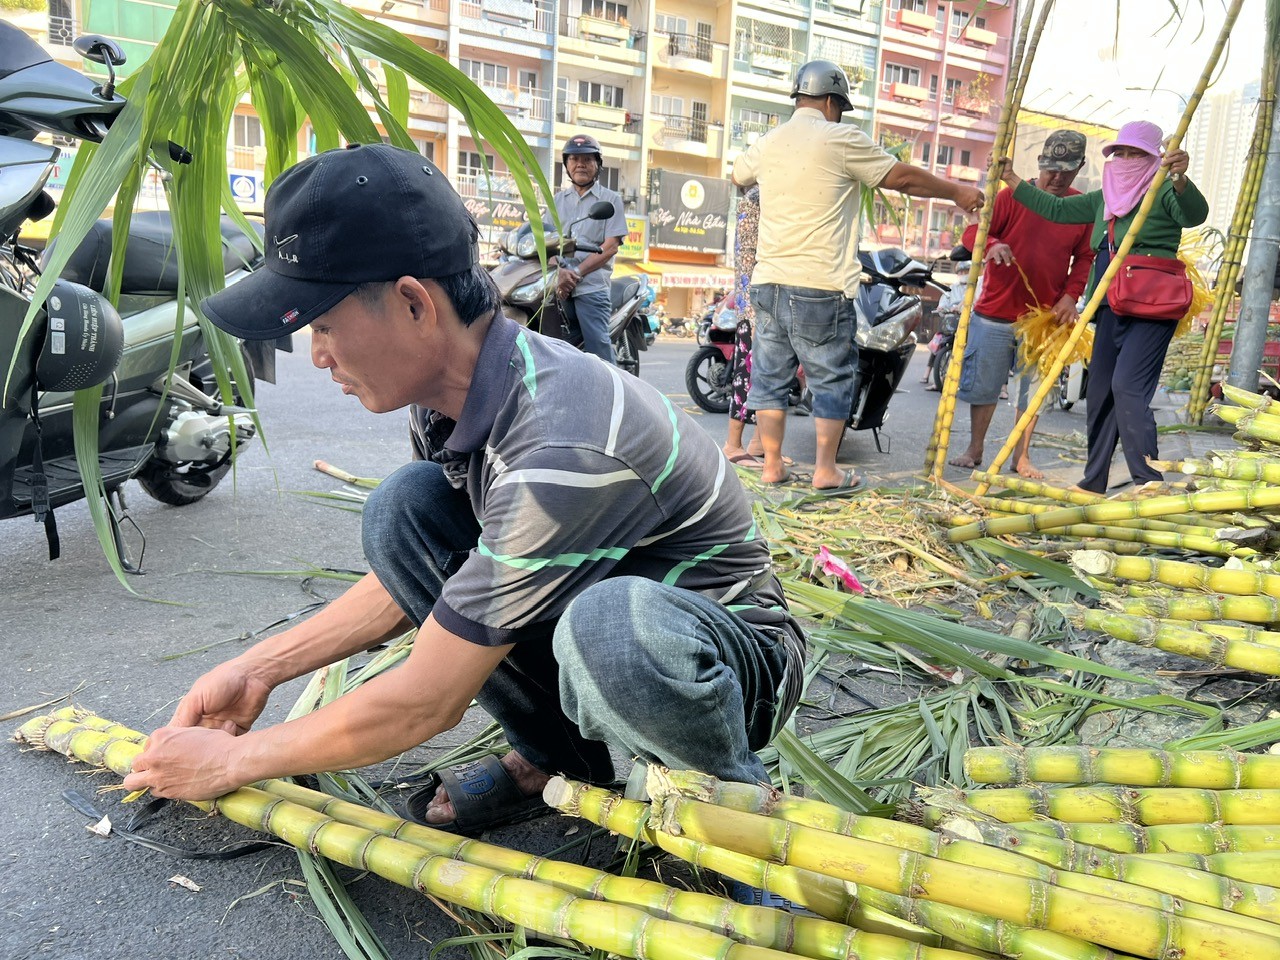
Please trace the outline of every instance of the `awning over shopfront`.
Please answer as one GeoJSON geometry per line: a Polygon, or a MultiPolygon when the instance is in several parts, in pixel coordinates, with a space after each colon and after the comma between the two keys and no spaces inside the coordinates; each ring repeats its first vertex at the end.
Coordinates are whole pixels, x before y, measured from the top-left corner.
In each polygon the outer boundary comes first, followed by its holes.
{"type": "Polygon", "coordinates": [[[683,288],[690,289],[728,287],[734,284],[734,275],[732,270],[723,267],[673,263],[657,263],[651,261],[615,262],[613,276],[624,276],[643,272],[657,285],[663,288],[683,288]]]}

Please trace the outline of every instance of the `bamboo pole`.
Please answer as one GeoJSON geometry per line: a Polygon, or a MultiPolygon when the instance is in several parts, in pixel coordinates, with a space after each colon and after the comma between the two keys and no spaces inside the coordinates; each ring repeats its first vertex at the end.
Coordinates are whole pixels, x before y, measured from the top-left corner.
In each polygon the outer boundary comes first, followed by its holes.
{"type": "MultiPolygon", "coordinates": [[[[1073,329],[1071,338],[1064,345],[1049,372],[1042,380],[1033,397],[989,468],[990,473],[999,474],[1039,411],[1069,357],[1099,308],[1109,286],[1137,238],[1167,177],[1167,168],[1160,165],[1131,224],[1073,329]]],[[[1179,124],[1167,145],[1167,151],[1179,149],[1195,111],[1211,80],[1244,0],[1231,0],[1220,33],[1195,89],[1188,100],[1179,124]]],[[[987,486],[980,483],[977,493],[986,494],[987,486]]]]}
{"type": "Polygon", "coordinates": [[[1039,15],[1029,41],[1028,32],[1033,18],[1034,4],[1029,2],[1019,30],[1015,54],[989,162],[984,205],[979,219],[962,307],[952,346],[952,358],[941,391],[924,465],[928,476],[936,480],[941,478],[945,468],[951,427],[977,282],[982,271],[996,195],[1001,185],[998,175],[1000,158],[1007,152],[1016,128],[1016,119],[1038,41],[1055,0],[1041,0],[1039,15]]]}

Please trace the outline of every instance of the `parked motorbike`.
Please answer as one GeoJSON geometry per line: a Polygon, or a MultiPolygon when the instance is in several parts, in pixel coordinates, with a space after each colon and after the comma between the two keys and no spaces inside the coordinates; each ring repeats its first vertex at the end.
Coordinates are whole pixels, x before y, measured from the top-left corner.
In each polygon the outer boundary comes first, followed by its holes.
{"type": "MultiPolygon", "coordinates": [[[[60,553],[53,509],[86,497],[73,444],[72,403],[74,390],[105,384],[100,410],[99,459],[113,537],[126,571],[141,572],[142,551],[134,561],[124,545],[120,525],[128,521],[146,546],[144,536],[128,516],[120,488],[134,478],[148,494],[165,503],[179,506],[201,499],[215,488],[254,433],[249,410],[238,405],[252,384],[237,384],[233,404],[219,400],[214,368],[193,311],[188,311],[175,348],[177,269],[168,214],[147,212],[132,219],[117,310],[103,294],[111,245],[111,220],[100,221],[77,249],[25,336],[19,334],[41,266],[35,251],[17,242],[21,224],[48,216],[55,204],[43,188],[59,155],[58,148],[33,141],[39,131],[100,143],[126,101],[114,92],[116,67],[126,60],[117,42],[97,35],[82,36],[73,43],[78,54],[108,67],[109,80],[102,84],[53,61],[38,44],[12,25],[0,23],[0,238],[10,270],[0,271],[0,362],[15,364],[0,397],[0,519],[29,516],[44,524],[52,560],[60,553]]],[[[233,282],[260,261],[253,242],[225,218],[222,231],[227,282],[233,282]]],[[[274,383],[274,350],[291,348],[286,338],[246,351],[250,375],[274,383]]],[[[180,163],[191,159],[182,148],[169,143],[170,158],[180,163]]]]}
{"type": "MultiPolygon", "coordinates": [[[[574,239],[571,228],[586,219],[606,220],[613,215],[613,205],[606,200],[592,204],[587,216],[565,225],[565,236],[559,237],[551,224],[544,224],[544,236],[548,265],[545,272],[539,260],[537,241],[529,222],[510,231],[499,241],[500,259],[490,274],[499,289],[504,314],[519,323],[550,337],[562,339],[581,350],[583,339],[573,299],[561,299],[555,294],[558,265],[576,263],[576,253],[598,253],[602,249],[598,245],[574,239]]],[[[649,348],[649,324],[641,306],[651,299],[648,281],[639,274],[610,279],[611,312],[608,325],[617,367],[639,377],[639,353],[649,348]]]]}
{"type": "MultiPolygon", "coordinates": [[[[686,366],[686,387],[690,396],[698,406],[710,413],[728,413],[732,390],[732,361],[738,318],[736,309],[726,308],[711,322],[706,345],[699,348],[690,358],[686,366]]],[[[799,369],[792,384],[788,402],[801,415],[808,415],[812,407],[805,383],[803,370],[799,369]]]]}
{"type": "Polygon", "coordinates": [[[695,335],[695,325],[690,317],[669,317],[664,314],[660,318],[661,324],[660,329],[662,333],[681,338],[687,338],[695,335]]]}

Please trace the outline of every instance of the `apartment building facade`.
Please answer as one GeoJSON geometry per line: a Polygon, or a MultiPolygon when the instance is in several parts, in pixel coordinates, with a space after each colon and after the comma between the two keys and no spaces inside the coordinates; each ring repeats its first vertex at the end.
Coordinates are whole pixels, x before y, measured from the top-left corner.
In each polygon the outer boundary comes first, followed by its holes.
{"type": "MultiPolygon", "coordinates": [[[[911,141],[910,160],[959,181],[979,183],[995,130],[995,108],[1004,87],[1014,0],[493,0],[349,0],[350,5],[461,68],[506,113],[524,137],[554,187],[563,183],[559,146],[579,129],[599,138],[606,157],[602,181],[623,196],[631,234],[619,259],[650,274],[666,293],[669,311],[692,313],[715,289],[730,285],[735,194],[730,180],[734,159],[759,137],[791,115],[790,84],[800,63],[822,57],[840,63],[850,75],[855,110],[849,119],[891,147],[911,141]]],[[[410,79],[409,131],[419,149],[449,175],[491,241],[524,219],[524,207],[500,158],[474,140],[459,113],[410,79]]],[[[68,44],[80,32],[99,32],[125,39],[133,62],[143,61],[173,15],[168,0],[53,0],[40,38],[77,64],[68,44]]],[[[247,209],[262,207],[262,129],[247,99],[237,110],[227,142],[233,192],[247,209]]],[[[901,230],[880,225],[871,239],[905,243],[913,252],[937,254],[954,231],[954,209],[942,202],[909,207],[901,230]]],[[[305,153],[315,146],[305,127],[299,145],[305,153]]]]}

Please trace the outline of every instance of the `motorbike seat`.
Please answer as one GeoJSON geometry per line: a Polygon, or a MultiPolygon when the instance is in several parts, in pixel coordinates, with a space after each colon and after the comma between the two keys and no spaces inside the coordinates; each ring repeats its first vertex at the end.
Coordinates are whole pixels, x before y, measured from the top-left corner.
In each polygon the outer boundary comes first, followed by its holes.
{"type": "Polygon", "coordinates": [[[616,311],[638,291],[641,282],[639,278],[632,276],[611,279],[610,286],[611,310],[616,311]]]}
{"type": "MultiPolygon", "coordinates": [[[[131,217],[129,237],[126,243],[121,292],[125,294],[176,294],[178,287],[178,267],[170,215],[165,211],[147,211],[131,217]]],[[[114,225],[110,219],[103,219],[96,222],[71,256],[61,275],[65,279],[82,284],[101,294],[106,286],[114,225]]],[[[251,241],[228,216],[222,215],[220,225],[222,238],[224,275],[261,263],[261,256],[251,241]]],[[[46,263],[57,242],[56,238],[50,244],[43,258],[46,263]]],[[[261,237],[262,225],[254,224],[261,237]]]]}

